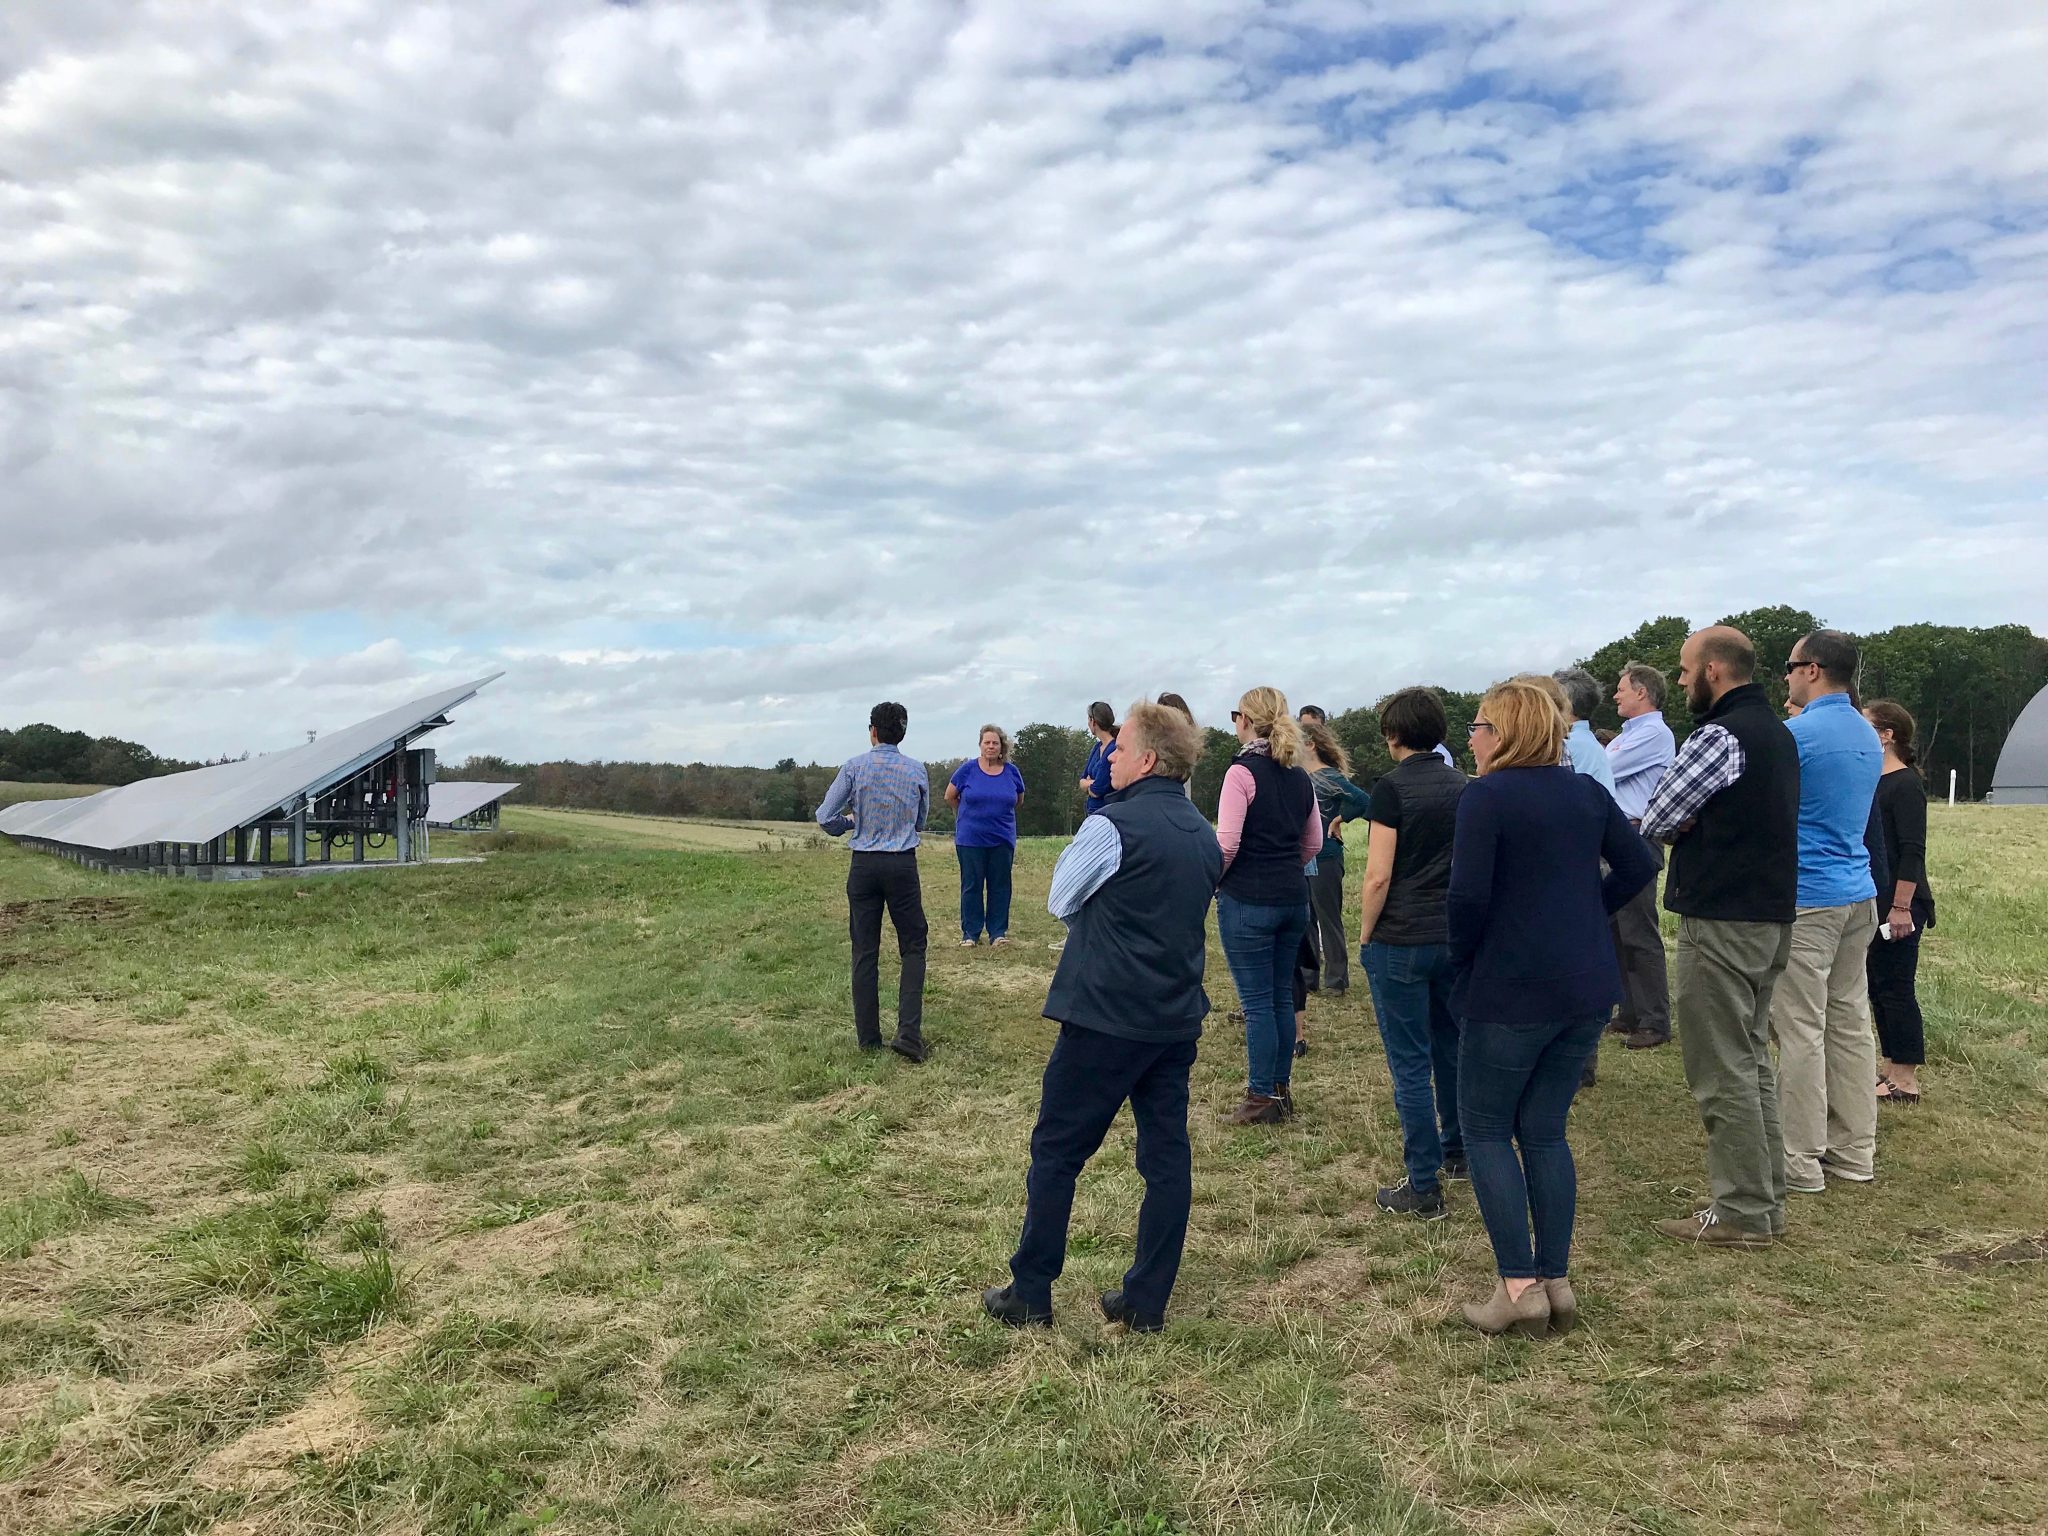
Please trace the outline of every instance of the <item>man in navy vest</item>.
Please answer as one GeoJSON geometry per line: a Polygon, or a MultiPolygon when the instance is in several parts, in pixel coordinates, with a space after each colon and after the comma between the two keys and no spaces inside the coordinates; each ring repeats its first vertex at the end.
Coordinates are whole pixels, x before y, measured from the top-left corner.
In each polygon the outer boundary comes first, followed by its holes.
{"type": "Polygon", "coordinates": [[[1182,790],[1202,747],[1193,723],[1171,708],[1141,701],[1127,715],[1111,765],[1113,793],[1100,812],[1087,818],[1055,869],[1048,906],[1070,929],[1043,1012],[1061,1026],[1045,1072],[1027,1179],[1027,1209],[1008,1284],[983,1293],[987,1314],[1010,1326],[1052,1324],[1051,1285],[1063,1269],[1075,1180],[1128,1100],[1137,1128],[1136,1166],[1147,1187],[1138,1220],[1135,1258],[1120,1287],[1099,1298],[1104,1317],[1133,1331],[1160,1330],[1181,1259],[1191,1205],[1191,1153],[1187,1130],[1190,1073],[1209,1002],[1203,986],[1207,914],[1224,866],[1215,832],[1182,790]]]}

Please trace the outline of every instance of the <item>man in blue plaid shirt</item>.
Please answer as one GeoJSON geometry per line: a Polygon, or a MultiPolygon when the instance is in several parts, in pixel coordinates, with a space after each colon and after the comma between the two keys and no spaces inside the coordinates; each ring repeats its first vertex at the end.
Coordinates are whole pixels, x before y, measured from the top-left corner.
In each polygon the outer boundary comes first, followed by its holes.
{"type": "Polygon", "coordinates": [[[882,914],[885,906],[896,933],[901,961],[897,1032],[889,1047],[912,1062],[922,1062],[927,1054],[920,1030],[928,932],[915,853],[929,810],[929,780],[923,764],[898,750],[907,729],[907,711],[901,703],[883,701],[871,710],[869,751],[846,761],[816,813],[817,824],[831,837],[852,832],[847,888],[852,959],[852,993],[857,1041],[864,1051],[882,1047],[879,1013],[878,976],[882,914]]]}

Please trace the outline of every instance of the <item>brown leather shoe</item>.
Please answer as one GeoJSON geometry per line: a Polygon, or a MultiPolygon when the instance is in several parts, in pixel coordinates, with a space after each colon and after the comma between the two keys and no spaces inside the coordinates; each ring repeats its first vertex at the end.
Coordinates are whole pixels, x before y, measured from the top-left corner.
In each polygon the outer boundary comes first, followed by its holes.
{"type": "Polygon", "coordinates": [[[1655,1048],[1670,1044],[1672,1038],[1668,1033],[1660,1034],[1644,1029],[1637,1029],[1624,1034],[1623,1043],[1626,1048],[1632,1050],[1641,1050],[1655,1048]]]}
{"type": "Polygon", "coordinates": [[[1550,1306],[1545,1286],[1541,1282],[1531,1285],[1518,1300],[1510,1300],[1505,1280],[1497,1280],[1492,1296],[1484,1303],[1465,1303],[1460,1309],[1467,1322],[1484,1333],[1496,1335],[1512,1330],[1529,1337],[1541,1337],[1550,1330],[1550,1306]]]}
{"type": "Polygon", "coordinates": [[[1656,1222],[1655,1227],[1659,1233],[1679,1241],[1702,1246],[1743,1249],[1767,1249],[1773,1241],[1770,1235],[1737,1227],[1720,1220],[1711,1206],[1685,1218],[1656,1222]]]}
{"type": "Polygon", "coordinates": [[[1551,1331],[1558,1333],[1569,1332],[1577,1325],[1578,1311],[1575,1293],[1568,1279],[1563,1277],[1544,1279],[1543,1286],[1549,1302],[1551,1331]]]}
{"type": "Polygon", "coordinates": [[[1225,1117],[1227,1123],[1234,1126],[1275,1125],[1282,1123],[1285,1117],[1285,1109],[1281,1100],[1275,1097],[1248,1093],[1237,1107],[1225,1117]]]}

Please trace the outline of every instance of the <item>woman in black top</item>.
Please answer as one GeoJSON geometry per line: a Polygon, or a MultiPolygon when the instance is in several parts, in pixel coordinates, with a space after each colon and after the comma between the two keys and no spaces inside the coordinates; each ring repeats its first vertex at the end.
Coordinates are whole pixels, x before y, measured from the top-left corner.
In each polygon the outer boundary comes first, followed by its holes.
{"type": "Polygon", "coordinates": [[[1919,1102],[1918,1068],[1924,1061],[1924,1025],[1915,987],[1921,931],[1934,926],[1936,909],[1926,876],[1927,802],[1913,747],[1915,723],[1907,709],[1892,700],[1875,700],[1863,709],[1864,716],[1877,732],[1885,753],[1875,803],[1892,884],[1879,890],[1878,907],[1889,909],[1880,920],[1892,935],[1887,939],[1882,928],[1869,947],[1866,966],[1870,1000],[1883,1054],[1877,1091],[1879,1101],[1906,1104],[1919,1102]]]}

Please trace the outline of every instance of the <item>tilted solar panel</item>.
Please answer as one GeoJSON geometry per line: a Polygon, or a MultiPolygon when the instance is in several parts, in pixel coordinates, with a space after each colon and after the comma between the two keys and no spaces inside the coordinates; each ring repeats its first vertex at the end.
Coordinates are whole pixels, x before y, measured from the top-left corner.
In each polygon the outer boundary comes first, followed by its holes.
{"type": "Polygon", "coordinates": [[[438,781],[429,787],[428,824],[443,826],[460,819],[521,788],[519,783],[451,782],[438,781]]]}
{"type": "Polygon", "coordinates": [[[108,851],[156,843],[205,843],[309,795],[315,795],[367,768],[400,737],[415,737],[446,711],[468,701],[500,672],[411,702],[298,747],[247,759],[142,781],[78,799],[21,803],[0,812],[0,832],[108,851]]]}

